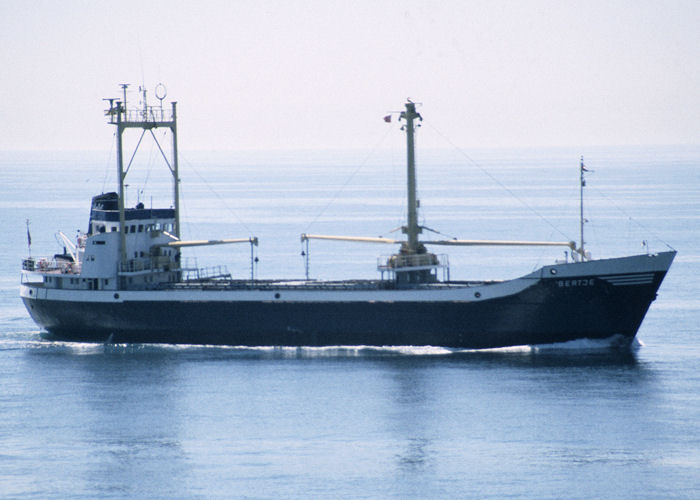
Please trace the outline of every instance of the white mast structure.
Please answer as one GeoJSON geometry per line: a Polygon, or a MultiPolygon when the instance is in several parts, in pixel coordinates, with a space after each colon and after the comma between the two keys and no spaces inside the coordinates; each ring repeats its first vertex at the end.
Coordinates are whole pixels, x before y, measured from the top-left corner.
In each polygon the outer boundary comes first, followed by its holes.
{"type": "MultiPolygon", "coordinates": [[[[162,101],[167,96],[164,84],[158,84],[155,94],[160,101],[160,106],[150,106],[147,102],[146,88],[142,88],[143,104],[141,109],[128,109],[126,92],[129,84],[122,84],[123,95],[121,101],[115,98],[108,99],[110,107],[105,113],[109,118],[109,123],[117,126],[117,176],[119,184],[118,193],[119,228],[119,256],[118,273],[128,262],[126,239],[125,192],[125,180],[141,141],[146,131],[150,132],[172,176],[172,201],[174,209],[173,241],[153,245],[157,247],[170,247],[179,252],[180,248],[186,247],[216,245],[248,242],[251,246],[251,280],[254,279],[256,258],[253,252],[253,247],[258,245],[257,237],[210,240],[181,241],[179,177],[178,161],[176,101],[171,102],[171,110],[164,109],[162,101]],[[141,129],[142,133],[129,163],[125,170],[123,156],[123,134],[128,129],[141,129]],[[167,156],[153,132],[157,127],[170,129],[172,141],[171,160],[167,156]]],[[[122,282],[120,287],[126,286],[122,282]]]]}
{"type": "Polygon", "coordinates": [[[121,263],[127,262],[126,247],[125,218],[125,181],[131,162],[124,170],[123,151],[123,135],[126,129],[143,129],[142,138],[146,131],[150,131],[172,175],[173,197],[175,220],[173,235],[179,239],[180,233],[179,184],[178,165],[176,102],[171,102],[171,109],[170,113],[162,108],[162,99],[165,95],[161,98],[161,107],[149,106],[147,102],[145,88],[143,92],[143,108],[129,110],[127,104],[127,92],[128,84],[122,84],[123,96],[121,101],[109,98],[110,108],[106,113],[109,117],[109,123],[117,126],[117,175],[119,184],[118,197],[120,244],[121,263]],[[169,128],[172,136],[172,165],[152,132],[154,128],[169,128]]]}

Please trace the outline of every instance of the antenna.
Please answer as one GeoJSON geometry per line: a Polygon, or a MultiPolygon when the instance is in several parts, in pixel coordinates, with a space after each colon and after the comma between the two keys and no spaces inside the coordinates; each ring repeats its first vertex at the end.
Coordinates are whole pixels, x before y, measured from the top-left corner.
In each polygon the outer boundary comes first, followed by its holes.
{"type": "Polygon", "coordinates": [[[124,111],[128,110],[127,109],[127,89],[129,85],[130,84],[121,84],[121,86],[123,90],[123,103],[124,111]]]}
{"type": "Polygon", "coordinates": [[[156,97],[160,102],[160,107],[162,111],[163,105],[163,100],[166,98],[167,94],[167,90],[164,84],[162,83],[158,83],[155,88],[154,92],[156,97]]]}
{"type": "Polygon", "coordinates": [[[147,90],[145,86],[144,84],[144,86],[140,86],[139,90],[142,92],[142,96],[143,108],[144,118],[147,117],[147,90]]]}

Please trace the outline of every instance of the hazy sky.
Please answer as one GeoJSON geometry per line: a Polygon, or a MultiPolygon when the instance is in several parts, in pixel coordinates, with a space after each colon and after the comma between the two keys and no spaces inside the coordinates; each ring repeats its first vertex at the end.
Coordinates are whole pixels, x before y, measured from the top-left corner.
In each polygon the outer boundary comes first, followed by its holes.
{"type": "MultiPolygon", "coordinates": [[[[145,84],[151,90],[160,81],[167,85],[169,98],[179,101],[179,137],[181,149],[372,148],[387,130],[381,116],[400,107],[407,97],[424,104],[420,110],[432,126],[463,147],[629,144],[700,144],[700,1],[523,1],[241,1],[0,1],[0,149],[110,149],[113,128],[104,124],[102,97],[119,96],[119,83],[145,84]]],[[[429,137],[427,146],[447,146],[429,137]]]]}

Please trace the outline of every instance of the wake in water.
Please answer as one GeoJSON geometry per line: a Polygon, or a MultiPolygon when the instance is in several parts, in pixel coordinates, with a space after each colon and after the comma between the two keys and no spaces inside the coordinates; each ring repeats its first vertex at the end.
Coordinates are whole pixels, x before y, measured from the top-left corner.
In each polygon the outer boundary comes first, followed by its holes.
{"type": "Polygon", "coordinates": [[[256,357],[266,359],[363,358],[384,357],[446,357],[478,355],[501,356],[566,355],[579,355],[588,353],[625,352],[635,352],[644,344],[636,338],[630,343],[625,337],[618,335],[603,339],[582,339],[556,344],[527,345],[480,349],[464,349],[433,346],[369,346],[365,345],[351,346],[344,345],[315,347],[311,346],[237,346],[165,344],[135,344],[93,343],[55,341],[42,339],[38,332],[22,332],[0,339],[0,350],[29,349],[43,350],[81,355],[156,353],[170,354],[227,353],[242,357],[256,357]]]}
{"type": "Polygon", "coordinates": [[[621,335],[615,335],[610,337],[602,339],[579,339],[567,342],[552,344],[544,344],[531,346],[536,352],[559,351],[589,351],[615,349],[628,349],[634,352],[644,345],[641,341],[635,337],[630,343],[628,338],[621,335]]]}

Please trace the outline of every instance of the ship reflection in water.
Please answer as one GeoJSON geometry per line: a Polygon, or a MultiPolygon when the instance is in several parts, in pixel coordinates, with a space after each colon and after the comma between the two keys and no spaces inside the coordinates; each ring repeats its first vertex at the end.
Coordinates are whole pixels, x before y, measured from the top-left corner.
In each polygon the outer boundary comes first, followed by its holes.
{"type": "MultiPolygon", "coordinates": [[[[606,442],[594,437],[628,424],[613,418],[621,404],[634,406],[645,425],[651,425],[639,395],[652,399],[662,390],[652,372],[635,362],[635,353],[608,347],[449,353],[424,349],[331,348],[323,349],[40,343],[18,357],[17,369],[26,375],[26,391],[33,396],[23,405],[33,413],[33,426],[52,428],[51,444],[42,433],[26,437],[25,454],[67,451],[79,443],[86,454],[70,454],[68,470],[61,461],[42,461],[43,477],[83,478],[73,485],[75,495],[99,492],[106,496],[225,496],[234,492],[243,496],[290,497],[304,491],[327,497],[340,490],[385,497],[440,496],[440,492],[506,491],[514,486],[508,478],[495,479],[501,472],[531,467],[564,468],[559,459],[615,461],[606,442]],[[580,432],[570,426],[572,411],[588,422],[580,432]],[[578,451],[577,439],[589,443],[578,451]],[[62,418],[68,411],[74,418],[62,418]]],[[[60,483],[37,482],[37,492],[62,491],[60,483]]],[[[552,491],[547,482],[533,486],[534,490],[552,491]]]]}

